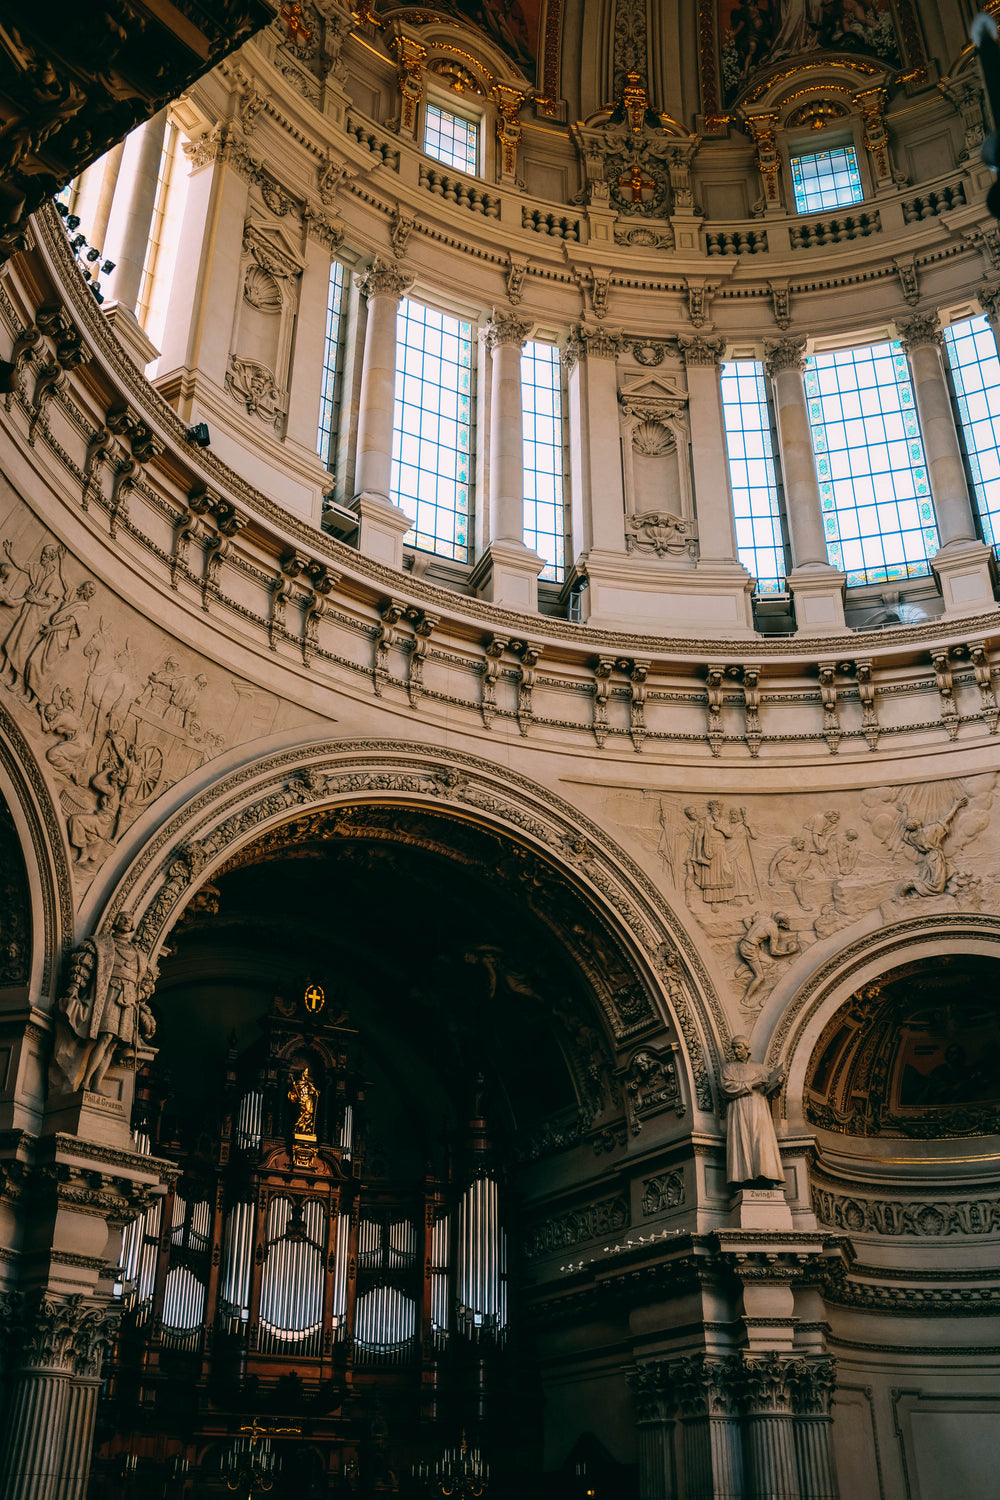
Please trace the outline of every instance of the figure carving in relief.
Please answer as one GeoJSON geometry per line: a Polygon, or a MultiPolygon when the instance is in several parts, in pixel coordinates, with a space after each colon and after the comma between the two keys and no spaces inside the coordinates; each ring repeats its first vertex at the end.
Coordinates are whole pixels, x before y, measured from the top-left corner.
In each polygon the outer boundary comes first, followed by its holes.
{"type": "Polygon", "coordinates": [[[744,920],[745,933],[737,945],[739,955],[750,972],[742,1003],[747,1004],[765,982],[770,960],[795,954],[799,951],[799,939],[790,929],[790,918],[783,912],[778,911],[770,915],[758,912],[744,920]]]}
{"type": "Polygon", "coordinates": [[[768,872],[768,880],[771,885],[784,884],[792,890],[801,909],[808,911],[813,909],[806,897],[808,884],[807,873],[812,862],[812,854],[802,836],[796,836],[787,844],[781,847],[772,858],[768,872]]]}
{"type": "Polygon", "coordinates": [[[68,817],[68,840],[76,851],[74,862],[80,865],[93,864],[106,854],[114,837],[122,802],[122,791],[127,781],[126,773],[118,766],[110,765],[90,778],[90,788],[96,795],[96,806],[92,810],[75,813],[68,817]]]}
{"type": "Polygon", "coordinates": [[[53,768],[73,781],[79,780],[81,770],[89,749],[89,743],[86,738],[86,726],[76,710],[75,697],[71,688],[65,688],[41,710],[43,726],[48,733],[58,736],[61,741],[46,752],[46,760],[53,768]]]}
{"type": "Polygon", "coordinates": [[[84,711],[88,703],[94,711],[90,717],[92,733],[96,741],[103,727],[117,729],[116,710],[128,687],[131,656],[128,639],[123,649],[118,649],[102,617],[96,630],[82,651],[89,665],[84,697],[84,711]]]}
{"type": "Polygon", "coordinates": [[[906,820],[902,835],[903,841],[920,854],[917,877],[899,885],[898,896],[929,896],[943,893],[947,887],[950,871],[943,848],[953,820],[959,811],[967,805],[967,798],[958,798],[948,813],[941,819],[923,824],[913,817],[906,820]]]}
{"type": "Polygon", "coordinates": [[[710,801],[704,815],[699,816],[693,809],[686,809],[686,815],[695,822],[690,858],[694,883],[700,891],[704,902],[717,912],[721,904],[734,898],[735,892],[735,878],[727,847],[733,835],[729,825],[724,821],[722,804],[718,801],[710,801]]]}
{"type": "Polygon", "coordinates": [[[745,807],[733,807],[729,809],[730,839],[729,855],[734,877],[734,899],[744,899],[751,904],[760,896],[751,843],[757,839],[757,835],[748,822],[745,807]]]}
{"type": "Polygon", "coordinates": [[[88,603],[97,591],[95,583],[88,579],[78,586],[72,598],[61,605],[39,629],[39,638],[27,659],[24,672],[24,694],[42,712],[42,698],[46,680],[54,675],[71,646],[81,635],[81,621],[86,618],[88,603]]]}
{"type": "Polygon", "coordinates": [[[10,686],[15,686],[24,673],[29,656],[40,638],[42,628],[65,600],[66,589],[61,570],[63,551],[60,545],[48,544],[42,547],[38,560],[24,566],[15,559],[9,541],[4,540],[3,549],[13,569],[28,579],[26,590],[21,598],[17,616],[0,649],[3,660],[3,673],[11,672],[10,686]]]}
{"type": "Polygon", "coordinates": [[[813,815],[803,823],[803,835],[810,852],[816,856],[822,867],[829,870],[833,866],[831,873],[836,873],[837,837],[840,815],[837,811],[827,811],[813,815]]]}
{"type": "Polygon", "coordinates": [[[86,940],[70,957],[70,982],[58,1006],[67,1028],[59,1028],[53,1059],[56,1068],[74,1091],[83,1088],[97,1093],[106,1074],[118,1056],[155,1035],[155,1021],[146,1003],[153,991],[156,971],[133,941],[134,930],[130,916],[122,912],[115,920],[112,931],[86,940]]]}
{"type": "Polygon", "coordinates": [[[23,601],[23,594],[15,594],[13,580],[17,572],[10,562],[1,562],[0,567],[0,608],[6,608],[17,609],[23,601]]]}
{"type": "Polygon", "coordinates": [[[751,1048],[745,1036],[735,1036],[731,1043],[733,1060],[723,1065],[720,1087],[727,1101],[724,1120],[727,1140],[727,1180],[733,1185],[747,1185],[760,1182],[776,1185],[784,1184],[784,1175],[769,1098],[779,1089],[784,1077],[783,1069],[768,1071],[762,1064],[751,1061],[751,1048]]]}

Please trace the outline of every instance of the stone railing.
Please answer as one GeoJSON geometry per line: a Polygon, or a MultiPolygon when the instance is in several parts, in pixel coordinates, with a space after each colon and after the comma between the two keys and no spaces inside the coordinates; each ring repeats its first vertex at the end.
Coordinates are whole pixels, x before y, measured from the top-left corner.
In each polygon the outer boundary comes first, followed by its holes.
{"type": "Polygon", "coordinates": [[[792,224],[789,229],[789,241],[793,249],[819,248],[867,237],[881,232],[881,220],[877,209],[804,223],[792,224]]]}
{"type": "Polygon", "coordinates": [[[419,166],[419,183],[422,188],[449,202],[488,218],[499,219],[501,212],[501,199],[495,194],[487,191],[474,180],[460,175],[453,176],[437,168],[424,159],[419,166]]]}

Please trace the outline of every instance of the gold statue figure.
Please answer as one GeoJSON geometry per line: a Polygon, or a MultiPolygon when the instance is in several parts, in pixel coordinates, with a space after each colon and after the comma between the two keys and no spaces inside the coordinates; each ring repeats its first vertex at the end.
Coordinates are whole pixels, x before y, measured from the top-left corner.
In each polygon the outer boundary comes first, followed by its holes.
{"type": "Polygon", "coordinates": [[[298,1104],[299,1113],[294,1126],[294,1135],[299,1136],[315,1136],[315,1115],[318,1092],[311,1078],[309,1067],[305,1066],[299,1080],[293,1080],[288,1095],[289,1100],[298,1104]]]}

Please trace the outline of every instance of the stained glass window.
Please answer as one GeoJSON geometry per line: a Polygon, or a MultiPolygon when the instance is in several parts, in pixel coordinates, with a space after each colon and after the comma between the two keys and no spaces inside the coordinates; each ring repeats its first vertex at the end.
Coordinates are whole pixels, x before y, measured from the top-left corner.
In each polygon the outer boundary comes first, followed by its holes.
{"type": "Polygon", "coordinates": [[[1000,366],[995,337],[984,315],[950,325],[945,331],[945,345],[955,396],[960,428],[971,481],[985,541],[994,547],[1000,544],[1000,366]]]}
{"type": "Polygon", "coordinates": [[[425,107],[423,148],[425,153],[439,161],[472,175],[476,174],[478,167],[478,128],[475,122],[443,109],[431,102],[425,107]]]}
{"type": "Polygon", "coordinates": [[[796,213],[809,214],[860,203],[864,196],[854,146],[846,146],[830,150],[791,157],[790,162],[796,213]]]}
{"type": "Polygon", "coordinates": [[[782,525],[780,486],[775,458],[776,442],[763,367],[759,361],[741,360],[723,364],[721,388],[739,560],[757,580],[756,593],[772,594],[784,591],[787,567],[782,525]]]}
{"type": "Polygon", "coordinates": [[[848,587],[927,575],[939,541],[908,363],[899,341],[812,356],[806,362],[805,385],[829,563],[846,572],[848,587]]]}
{"type": "Polygon", "coordinates": [[[563,475],[564,470],[563,447],[561,365],[558,349],[548,344],[528,342],[522,354],[521,365],[523,425],[524,515],[524,542],[546,559],[546,566],[540,577],[561,582],[565,575],[565,541],[563,475]]]}
{"type": "Polygon", "coordinates": [[[331,261],[324,346],[324,355],[317,438],[317,452],[328,468],[333,466],[332,440],[334,424],[343,303],[344,267],[339,261],[331,261]]]}
{"type": "Polygon", "coordinates": [[[401,300],[397,318],[397,350],[391,490],[393,502],[414,519],[414,527],[404,540],[414,546],[465,563],[470,557],[472,390],[472,340],[470,323],[429,309],[408,299],[401,300]]]}

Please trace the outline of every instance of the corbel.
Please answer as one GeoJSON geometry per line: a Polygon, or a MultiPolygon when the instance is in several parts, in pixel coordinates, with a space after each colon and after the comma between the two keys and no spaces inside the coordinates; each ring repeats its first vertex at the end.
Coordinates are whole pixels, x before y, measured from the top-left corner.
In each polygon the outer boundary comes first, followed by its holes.
{"type": "Polygon", "coordinates": [[[823,713],[823,732],[831,754],[837,753],[842,735],[839,719],[837,686],[836,681],[836,665],[833,661],[818,663],[819,684],[823,713]]]}
{"type": "Polygon", "coordinates": [[[50,357],[43,365],[36,380],[27,440],[29,447],[34,447],[36,435],[39,426],[45,427],[44,413],[47,405],[57,391],[65,386],[67,379],[66,372],[54,357],[50,357]]]}
{"type": "Polygon", "coordinates": [[[505,279],[507,298],[510,304],[516,306],[521,301],[523,290],[523,283],[529,267],[529,261],[525,259],[520,259],[508,252],[505,279]]]}
{"type": "Polygon", "coordinates": [[[725,737],[722,722],[722,713],[724,702],[724,690],[725,668],[721,666],[709,666],[706,675],[706,684],[708,704],[707,738],[712,755],[718,758],[725,737]]]}
{"type": "Polygon", "coordinates": [[[497,684],[502,668],[502,657],[509,644],[508,639],[494,635],[488,638],[484,644],[483,687],[481,710],[484,726],[490,728],[497,711],[496,696],[497,684]]]}
{"type": "Polygon", "coordinates": [[[304,665],[310,666],[318,647],[319,622],[325,616],[329,602],[329,596],[340,580],[340,574],[330,570],[328,566],[315,558],[308,562],[305,570],[311,589],[303,605],[302,653],[304,665]]]}
{"type": "Polygon", "coordinates": [[[208,533],[201,517],[192,510],[186,508],[179,513],[175,522],[170,567],[170,585],[173,590],[178,590],[178,578],[182,575],[194,582],[193,576],[188,560],[188,554],[191,543],[197,541],[203,541],[208,533]]]}
{"type": "Polygon", "coordinates": [[[293,578],[289,576],[283,571],[278,572],[271,584],[268,629],[269,650],[276,651],[278,636],[287,634],[286,627],[286,613],[288,601],[292,594],[294,586],[293,578]]]}
{"type": "Polygon", "coordinates": [[[609,731],[608,708],[611,685],[611,674],[615,665],[615,659],[611,657],[599,657],[593,667],[595,681],[594,686],[594,716],[593,731],[598,748],[603,748],[609,731]]]}
{"type": "Polygon", "coordinates": [[[217,531],[208,531],[205,542],[204,565],[201,589],[202,597],[202,609],[208,613],[211,600],[220,598],[220,578],[222,565],[225,560],[233,555],[235,549],[229,537],[217,531]]]}
{"type": "Polygon", "coordinates": [[[650,664],[648,660],[624,659],[618,662],[619,668],[627,675],[630,685],[630,716],[629,731],[635,751],[641,751],[646,734],[645,713],[646,689],[646,681],[650,664]]]}
{"type": "Polygon", "coordinates": [[[382,604],[379,611],[381,624],[376,627],[374,641],[373,682],[375,696],[381,696],[383,683],[388,677],[388,659],[390,648],[398,642],[399,633],[396,627],[401,619],[405,616],[408,606],[400,601],[391,599],[382,604]]]}
{"type": "Polygon", "coordinates": [[[81,506],[84,511],[88,511],[91,492],[97,497],[101,496],[100,476],[104,463],[108,461],[114,450],[114,439],[110,428],[103,424],[93,431],[85,456],[81,497],[81,506]]]}
{"type": "Polygon", "coordinates": [[[954,741],[957,737],[960,723],[958,710],[954,695],[954,686],[952,669],[947,650],[932,652],[931,658],[936,684],[941,700],[941,720],[948,733],[950,740],[954,741]]]}
{"type": "Polygon", "coordinates": [[[37,325],[29,324],[15,339],[9,361],[0,361],[0,392],[5,393],[5,409],[9,413],[14,395],[23,393],[23,373],[25,367],[38,347],[41,337],[41,331],[37,325]]]}
{"type": "Polygon", "coordinates": [[[771,294],[774,317],[777,325],[782,331],[786,330],[791,326],[790,303],[790,284],[787,278],[783,280],[769,280],[768,285],[771,294]]]}
{"type": "Polygon", "coordinates": [[[709,319],[710,306],[721,282],[711,281],[685,277],[686,296],[690,323],[696,328],[701,328],[709,319]]]}
{"type": "Polygon", "coordinates": [[[993,676],[985,641],[978,641],[969,643],[968,650],[975,678],[980,694],[980,716],[987,725],[989,734],[997,733],[998,717],[998,706],[993,681],[993,676]]]}
{"type": "Polygon", "coordinates": [[[862,731],[870,750],[876,750],[880,732],[880,727],[877,715],[876,690],[873,674],[873,663],[871,659],[862,659],[854,661],[843,661],[838,666],[838,670],[846,675],[854,675],[857,684],[862,713],[862,731]]]}
{"type": "Polygon", "coordinates": [[[894,263],[898,280],[901,288],[904,299],[909,306],[916,306],[920,300],[920,293],[915,254],[911,253],[907,256],[894,256],[894,263]]]}
{"type": "Polygon", "coordinates": [[[397,206],[392,215],[390,230],[390,238],[393,254],[400,259],[404,257],[410,235],[415,227],[415,220],[403,214],[402,210],[397,206]]]}
{"type": "Polygon", "coordinates": [[[414,634],[410,647],[407,689],[411,708],[415,709],[424,692],[424,666],[430,647],[430,640],[433,632],[439,622],[439,617],[415,608],[407,610],[407,618],[412,622],[414,634]]]}
{"type": "Polygon", "coordinates": [[[526,736],[530,725],[534,720],[533,705],[533,689],[536,679],[535,669],[543,648],[524,641],[512,641],[510,649],[520,659],[520,669],[517,676],[518,699],[516,712],[519,729],[522,736],[526,736]]]}
{"type": "Polygon", "coordinates": [[[761,669],[759,665],[731,666],[727,674],[740,683],[743,691],[745,716],[744,739],[751,756],[758,758],[762,741],[759,718],[759,713],[761,697],[759,683],[761,669]]]}

